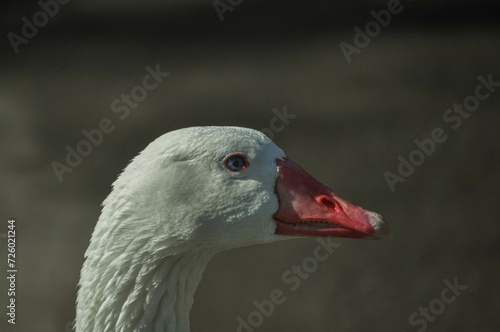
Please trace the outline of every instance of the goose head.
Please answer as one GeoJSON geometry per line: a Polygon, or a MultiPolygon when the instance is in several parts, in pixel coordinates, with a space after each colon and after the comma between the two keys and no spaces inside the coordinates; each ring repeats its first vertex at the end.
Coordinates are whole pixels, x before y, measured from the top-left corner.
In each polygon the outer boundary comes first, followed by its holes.
{"type": "Polygon", "coordinates": [[[300,236],[324,236],[377,239],[390,237],[390,232],[380,216],[350,203],[316,180],[293,161],[265,135],[258,131],[236,127],[193,127],[167,133],[149,144],[126,168],[114,183],[112,191],[103,204],[103,210],[95,228],[82,270],[77,308],[77,331],[113,330],[189,331],[185,318],[192,304],[192,296],[206,263],[216,252],[236,247],[277,241],[300,236]],[[157,317],[158,312],[167,312],[161,319],[157,317]],[[177,292],[176,288],[179,282],[183,291],[177,292]],[[161,304],[165,307],[163,311],[158,309],[161,304]]]}
{"type": "Polygon", "coordinates": [[[214,246],[237,246],[276,241],[293,236],[328,236],[354,238],[385,238],[390,236],[388,229],[379,215],[354,205],[341,198],[315,179],[290,159],[266,136],[259,131],[236,127],[193,127],[167,133],[153,142],[131,162],[114,185],[114,191],[104,204],[122,201],[125,205],[112,209],[126,216],[133,215],[138,227],[127,226],[123,231],[134,232],[128,236],[137,237],[137,231],[147,232],[156,239],[175,240],[179,242],[208,243],[214,246]],[[115,191],[121,198],[116,200],[115,191]]]}

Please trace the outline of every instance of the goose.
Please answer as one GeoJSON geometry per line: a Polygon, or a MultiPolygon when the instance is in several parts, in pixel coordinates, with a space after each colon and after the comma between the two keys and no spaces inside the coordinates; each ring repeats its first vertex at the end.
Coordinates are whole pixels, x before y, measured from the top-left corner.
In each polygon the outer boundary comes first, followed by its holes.
{"type": "Polygon", "coordinates": [[[102,205],[102,211],[91,237],[81,272],[77,297],[75,326],[76,332],[104,331],[189,332],[189,313],[193,303],[193,296],[207,264],[216,253],[237,247],[274,242],[304,236],[380,239],[392,237],[389,228],[380,215],[356,206],[341,198],[306,172],[260,131],[238,127],[207,126],[186,128],[169,132],[155,140],[130,162],[113,184],[111,192],[102,205]]]}

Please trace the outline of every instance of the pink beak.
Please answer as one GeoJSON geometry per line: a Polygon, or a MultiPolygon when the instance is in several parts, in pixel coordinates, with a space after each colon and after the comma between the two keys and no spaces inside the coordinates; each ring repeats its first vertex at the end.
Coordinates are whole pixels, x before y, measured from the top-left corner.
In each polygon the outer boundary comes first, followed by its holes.
{"type": "Polygon", "coordinates": [[[389,228],[379,214],[369,211],[354,205],[338,196],[330,189],[316,180],[299,166],[288,158],[276,160],[279,174],[275,187],[279,200],[279,209],[273,216],[276,220],[277,226],[275,234],[297,236],[330,237],[386,239],[393,238],[389,228]]]}

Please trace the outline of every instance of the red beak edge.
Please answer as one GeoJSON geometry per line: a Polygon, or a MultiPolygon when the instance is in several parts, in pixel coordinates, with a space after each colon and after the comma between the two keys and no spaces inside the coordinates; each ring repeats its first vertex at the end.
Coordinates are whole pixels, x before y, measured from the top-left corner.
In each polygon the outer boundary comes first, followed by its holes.
{"type": "Polygon", "coordinates": [[[278,179],[276,181],[275,191],[279,199],[279,210],[273,215],[277,224],[275,234],[297,236],[326,237],[362,238],[373,239],[392,239],[392,234],[388,226],[379,214],[364,209],[341,198],[330,189],[315,179],[299,166],[288,158],[276,160],[279,173],[278,179]]]}

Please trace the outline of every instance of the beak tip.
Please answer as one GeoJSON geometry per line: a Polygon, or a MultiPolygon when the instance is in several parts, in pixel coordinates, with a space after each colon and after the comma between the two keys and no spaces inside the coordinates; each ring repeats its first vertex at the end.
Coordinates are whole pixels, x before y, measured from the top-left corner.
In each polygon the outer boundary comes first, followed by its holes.
{"type": "Polygon", "coordinates": [[[379,239],[391,239],[393,238],[393,234],[389,226],[386,222],[383,221],[382,216],[374,212],[368,211],[366,213],[369,222],[373,228],[375,232],[371,235],[379,239]]]}

